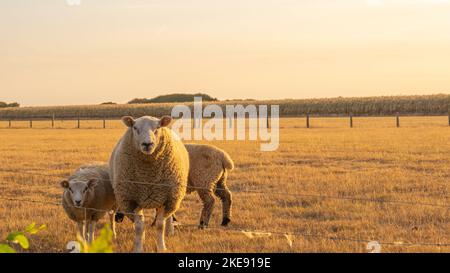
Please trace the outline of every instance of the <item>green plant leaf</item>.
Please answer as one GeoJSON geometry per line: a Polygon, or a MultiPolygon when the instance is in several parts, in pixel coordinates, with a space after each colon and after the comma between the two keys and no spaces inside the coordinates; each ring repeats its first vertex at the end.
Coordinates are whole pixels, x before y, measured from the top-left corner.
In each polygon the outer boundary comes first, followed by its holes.
{"type": "Polygon", "coordinates": [[[6,240],[10,242],[12,242],[16,243],[15,240],[15,238],[19,235],[24,235],[23,232],[17,231],[9,233],[6,240]]]}
{"type": "Polygon", "coordinates": [[[34,227],[36,226],[35,222],[33,222],[25,228],[25,232],[31,233],[32,232],[37,229],[34,227]]]}
{"type": "Polygon", "coordinates": [[[21,232],[13,232],[8,235],[7,240],[13,243],[18,244],[24,249],[28,249],[29,247],[29,242],[26,236],[21,232]]]}
{"type": "Polygon", "coordinates": [[[26,232],[28,232],[30,234],[34,234],[38,233],[38,232],[43,230],[46,229],[46,225],[42,225],[38,228],[34,227],[31,229],[26,230],[26,232]]]}
{"type": "Polygon", "coordinates": [[[35,234],[39,232],[39,231],[38,227],[37,229],[35,224],[33,221],[33,223],[26,227],[25,232],[29,234],[35,234]]]}
{"type": "MultiPolygon", "coordinates": [[[[24,230],[25,231],[16,231],[9,233],[6,239],[7,242],[11,243],[18,244],[24,249],[28,249],[29,247],[29,241],[25,234],[35,234],[42,230],[46,229],[46,225],[41,225],[41,226],[37,228],[35,222],[33,222],[27,226],[24,230]]],[[[12,251],[11,250],[15,252],[16,251],[7,244],[0,244],[1,249],[0,250],[0,254],[2,251],[10,253],[12,251]]]]}
{"type": "Polygon", "coordinates": [[[16,252],[13,248],[6,244],[0,244],[0,253],[16,253],[16,252]]]}
{"type": "Polygon", "coordinates": [[[28,249],[29,247],[29,242],[26,236],[24,235],[17,235],[19,236],[15,236],[17,237],[15,238],[19,245],[24,249],[28,249]]]}

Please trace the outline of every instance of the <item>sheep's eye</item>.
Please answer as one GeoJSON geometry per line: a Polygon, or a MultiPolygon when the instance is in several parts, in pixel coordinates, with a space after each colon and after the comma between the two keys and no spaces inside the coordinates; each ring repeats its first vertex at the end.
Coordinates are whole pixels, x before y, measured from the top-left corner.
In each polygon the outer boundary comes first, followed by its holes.
{"type": "Polygon", "coordinates": [[[85,188],[83,191],[83,193],[87,192],[88,188],[85,188]]]}
{"type": "Polygon", "coordinates": [[[73,191],[70,187],[69,190],[72,194],[73,192],[73,191]]]}
{"type": "Polygon", "coordinates": [[[135,126],[132,127],[134,128],[132,129],[137,130],[137,127],[135,126]]]}

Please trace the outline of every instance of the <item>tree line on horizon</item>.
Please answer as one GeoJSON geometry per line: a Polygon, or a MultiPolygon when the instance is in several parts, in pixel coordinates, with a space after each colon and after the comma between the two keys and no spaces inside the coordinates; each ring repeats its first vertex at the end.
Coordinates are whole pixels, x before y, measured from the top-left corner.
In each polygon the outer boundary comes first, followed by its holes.
{"type": "Polygon", "coordinates": [[[186,102],[190,102],[194,101],[194,97],[201,97],[203,101],[216,101],[219,99],[215,98],[214,98],[207,94],[200,93],[192,94],[177,93],[173,94],[161,95],[150,99],[144,98],[136,98],[131,100],[126,104],[135,104],[156,103],[165,103],[186,102]]]}
{"type": "Polygon", "coordinates": [[[16,107],[20,107],[20,104],[16,102],[8,103],[1,101],[0,102],[0,108],[16,107]]]}

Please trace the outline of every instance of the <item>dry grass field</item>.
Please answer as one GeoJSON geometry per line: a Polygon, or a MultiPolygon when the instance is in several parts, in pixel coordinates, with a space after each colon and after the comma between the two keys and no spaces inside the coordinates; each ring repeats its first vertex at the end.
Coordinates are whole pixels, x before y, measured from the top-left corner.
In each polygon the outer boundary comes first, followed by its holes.
{"type": "MultiPolygon", "coordinates": [[[[219,141],[213,143],[229,152],[237,168],[230,174],[228,184],[234,193],[234,208],[233,221],[228,229],[213,229],[201,230],[191,227],[181,227],[167,242],[168,250],[176,252],[367,252],[366,243],[357,241],[333,240],[325,237],[351,238],[369,241],[415,243],[450,243],[450,128],[445,117],[402,117],[401,128],[395,128],[395,118],[354,118],[354,129],[348,128],[348,118],[323,118],[311,120],[312,129],[306,129],[304,118],[286,118],[281,120],[280,145],[276,152],[261,152],[257,142],[219,141]],[[285,237],[281,235],[249,239],[239,229],[292,232],[323,236],[294,236],[292,247],[288,245],[285,237]],[[406,202],[440,204],[448,207],[321,198],[316,195],[375,199],[381,201],[401,200],[406,202]],[[297,196],[292,193],[315,195],[308,197],[297,196]],[[264,193],[252,193],[244,191],[256,191],[264,193]]],[[[107,161],[115,144],[126,128],[117,121],[108,121],[108,129],[101,129],[102,121],[84,121],[81,129],[75,129],[77,121],[57,121],[56,127],[66,129],[49,129],[50,122],[35,122],[34,129],[26,129],[27,122],[15,122],[12,129],[6,129],[8,122],[0,122],[0,169],[8,172],[0,171],[0,198],[13,198],[51,202],[60,202],[62,190],[59,186],[59,178],[39,175],[67,175],[81,164],[91,161],[107,161]]],[[[0,237],[4,238],[9,231],[20,229],[32,222],[48,224],[47,230],[31,237],[31,252],[64,252],[67,242],[75,239],[75,224],[66,217],[61,206],[0,199],[0,237]]],[[[178,213],[179,222],[191,225],[197,224],[201,207],[198,197],[193,194],[186,196],[178,213]]],[[[131,222],[127,220],[118,225],[118,237],[114,244],[115,252],[131,252],[134,235],[131,222]]],[[[382,252],[450,252],[450,246],[423,246],[382,245],[382,252]]],[[[150,226],[151,219],[147,217],[147,232],[145,250],[152,253],[155,249],[154,231],[150,226]]],[[[217,227],[220,223],[220,205],[218,201],[210,225],[217,227]]]]}

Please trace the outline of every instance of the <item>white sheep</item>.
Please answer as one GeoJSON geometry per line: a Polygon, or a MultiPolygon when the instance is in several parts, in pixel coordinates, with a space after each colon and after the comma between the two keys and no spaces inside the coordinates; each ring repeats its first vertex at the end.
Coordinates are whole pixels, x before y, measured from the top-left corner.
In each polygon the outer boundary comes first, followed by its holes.
{"type": "Polygon", "coordinates": [[[66,213],[71,220],[77,222],[79,235],[90,243],[93,241],[94,237],[96,223],[100,219],[109,211],[110,224],[115,238],[116,235],[114,217],[115,211],[115,199],[113,189],[110,181],[108,165],[97,163],[91,163],[80,167],[66,180],[62,180],[60,183],[64,190],[62,197],[62,205],[66,213]]]}
{"type": "MultiPolygon", "coordinates": [[[[128,128],[116,146],[110,158],[110,172],[119,210],[127,215],[134,214],[135,236],[134,251],[141,253],[143,249],[142,242],[145,235],[143,209],[150,208],[156,209],[157,247],[157,252],[166,251],[164,239],[165,227],[165,222],[177,210],[186,192],[189,168],[189,158],[186,149],[181,141],[175,138],[171,130],[165,127],[171,123],[171,117],[165,116],[160,119],[153,117],[145,116],[137,119],[127,116],[121,119],[128,128]]],[[[168,227],[173,226],[169,223],[168,227]]]]}
{"type": "MultiPolygon", "coordinates": [[[[232,194],[226,184],[228,173],[234,169],[234,164],[230,156],[223,150],[212,145],[200,144],[184,144],[189,154],[190,166],[187,193],[197,192],[203,204],[203,208],[201,214],[199,228],[204,228],[208,226],[215,202],[215,197],[219,197],[222,203],[222,226],[227,226],[231,220],[232,200],[232,194]]],[[[122,222],[124,215],[119,212],[116,216],[117,221],[122,222]]],[[[171,221],[177,221],[174,214],[171,221]]],[[[155,225],[156,217],[152,224],[155,225]]]]}

